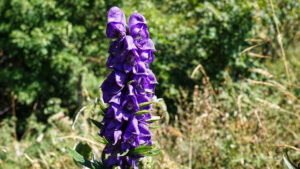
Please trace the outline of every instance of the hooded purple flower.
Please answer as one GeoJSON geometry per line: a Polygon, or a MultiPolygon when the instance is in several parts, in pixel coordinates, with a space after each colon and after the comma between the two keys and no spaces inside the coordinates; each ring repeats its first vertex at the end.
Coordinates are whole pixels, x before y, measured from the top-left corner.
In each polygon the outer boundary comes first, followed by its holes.
{"type": "Polygon", "coordinates": [[[113,71],[103,83],[101,86],[101,88],[103,92],[103,96],[104,102],[109,103],[115,103],[119,104],[120,102],[121,91],[124,87],[126,83],[126,74],[122,72],[118,71],[113,71]]]}
{"type": "Polygon", "coordinates": [[[108,17],[108,21],[106,33],[108,38],[117,38],[111,44],[109,50],[109,57],[107,61],[107,68],[114,70],[107,78],[100,87],[103,93],[103,101],[109,105],[102,121],[103,125],[100,132],[100,136],[105,137],[109,142],[103,150],[103,154],[108,154],[109,156],[105,161],[108,167],[119,166],[123,169],[128,169],[132,167],[138,169],[137,161],[144,155],[130,153],[132,150],[142,145],[151,145],[151,133],[148,126],[150,123],[146,121],[152,117],[151,113],[139,114],[136,112],[143,111],[152,111],[152,106],[149,105],[140,109],[139,104],[151,101],[154,95],[155,89],[157,82],[153,72],[149,69],[149,65],[153,62],[155,49],[153,41],[149,37],[146,20],[141,14],[135,13],[130,16],[128,28],[129,34],[126,35],[126,23],[124,14],[118,7],[114,7],[109,10],[108,17]]]}
{"type": "Polygon", "coordinates": [[[122,10],[117,7],[112,7],[109,11],[107,18],[108,20],[106,32],[108,38],[117,38],[122,37],[126,35],[126,20],[125,15],[122,10]]]}
{"type": "Polygon", "coordinates": [[[141,42],[145,39],[148,39],[149,37],[149,33],[147,29],[147,24],[145,19],[142,14],[136,13],[134,13],[130,16],[129,21],[129,31],[130,35],[134,38],[137,43],[141,42]]]}

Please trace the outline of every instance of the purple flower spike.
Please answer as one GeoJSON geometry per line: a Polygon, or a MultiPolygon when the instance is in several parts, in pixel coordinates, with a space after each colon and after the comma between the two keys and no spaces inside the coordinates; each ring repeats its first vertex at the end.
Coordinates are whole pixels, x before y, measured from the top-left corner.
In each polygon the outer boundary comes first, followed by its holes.
{"type": "Polygon", "coordinates": [[[107,19],[108,19],[107,27],[106,32],[108,38],[117,38],[122,37],[126,35],[126,22],[125,15],[121,9],[117,7],[112,7],[109,11],[107,19]]]}
{"type": "Polygon", "coordinates": [[[140,109],[139,104],[151,101],[154,95],[155,89],[157,83],[154,73],[148,68],[153,61],[155,49],[153,41],[149,39],[149,35],[145,18],[141,14],[137,13],[132,14],[129,20],[129,34],[126,35],[126,25],[124,13],[118,7],[112,7],[108,14],[107,34],[108,38],[119,38],[112,42],[109,49],[109,57],[107,61],[107,67],[113,71],[102,84],[101,87],[104,102],[109,104],[102,121],[103,125],[100,132],[100,136],[105,137],[109,142],[103,150],[103,154],[109,155],[105,162],[108,168],[112,168],[119,165],[123,169],[130,169],[128,168],[138,169],[137,161],[145,156],[131,153],[126,153],[142,145],[152,145],[151,134],[148,124],[150,124],[147,120],[152,117],[152,113],[141,114],[136,112],[148,110],[153,112],[152,105],[140,109]],[[120,155],[125,153],[126,155],[120,155]]]}

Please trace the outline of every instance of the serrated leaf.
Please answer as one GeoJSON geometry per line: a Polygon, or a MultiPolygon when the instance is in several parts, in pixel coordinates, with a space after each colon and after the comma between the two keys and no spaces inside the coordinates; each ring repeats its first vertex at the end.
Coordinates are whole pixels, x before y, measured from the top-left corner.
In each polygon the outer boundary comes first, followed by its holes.
{"type": "Polygon", "coordinates": [[[67,148],[67,149],[69,153],[75,161],[86,167],[91,168],[93,167],[91,162],[85,158],[77,152],[76,151],[71,149],[68,147],[67,148]]]}
{"type": "Polygon", "coordinates": [[[103,127],[103,124],[98,121],[94,120],[95,119],[88,118],[88,121],[92,123],[97,127],[100,129],[103,127]]]}

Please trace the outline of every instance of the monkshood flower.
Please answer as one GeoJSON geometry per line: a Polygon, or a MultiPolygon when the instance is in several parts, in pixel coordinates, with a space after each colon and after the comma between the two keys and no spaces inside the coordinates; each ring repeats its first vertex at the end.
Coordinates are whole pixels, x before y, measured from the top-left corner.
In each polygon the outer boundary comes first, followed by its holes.
{"type": "Polygon", "coordinates": [[[113,71],[103,83],[101,87],[104,102],[109,105],[102,121],[103,127],[101,127],[100,136],[104,137],[108,142],[103,151],[103,155],[108,157],[103,161],[109,169],[118,166],[122,169],[127,169],[131,168],[138,169],[138,163],[145,155],[136,153],[137,148],[141,146],[152,146],[151,133],[149,129],[149,120],[152,116],[151,111],[153,111],[150,102],[154,96],[155,86],[157,83],[155,76],[148,66],[153,62],[155,49],[153,41],[149,37],[146,20],[140,13],[133,13],[130,17],[128,27],[127,27],[124,13],[117,7],[112,7],[108,13],[108,20],[106,33],[108,38],[114,39],[109,48],[109,57],[106,66],[113,71]]]}
{"type": "Polygon", "coordinates": [[[116,38],[121,37],[126,35],[126,21],[125,14],[117,7],[112,7],[109,12],[108,15],[108,20],[106,33],[108,38],[116,38]]]}

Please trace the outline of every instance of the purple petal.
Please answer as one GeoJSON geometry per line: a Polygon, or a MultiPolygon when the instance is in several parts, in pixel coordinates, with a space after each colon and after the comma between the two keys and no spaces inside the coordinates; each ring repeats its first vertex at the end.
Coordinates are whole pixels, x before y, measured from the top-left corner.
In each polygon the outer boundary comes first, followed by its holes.
{"type": "Polygon", "coordinates": [[[145,19],[142,14],[136,13],[134,13],[130,16],[129,21],[129,32],[132,37],[136,40],[139,41],[150,38],[149,37],[149,33],[147,29],[147,24],[145,19]]]}
{"type": "Polygon", "coordinates": [[[122,131],[121,130],[117,130],[115,131],[114,132],[114,141],[113,145],[115,145],[120,138],[122,134],[122,131]]]}
{"type": "Polygon", "coordinates": [[[150,81],[150,84],[157,84],[158,83],[154,74],[150,69],[147,69],[147,72],[148,76],[147,76],[150,81]]]}
{"type": "Polygon", "coordinates": [[[118,86],[123,87],[124,87],[126,79],[126,75],[124,73],[117,71],[116,70],[114,74],[115,76],[115,80],[118,86]]]}
{"type": "Polygon", "coordinates": [[[124,51],[123,49],[124,47],[124,41],[122,38],[121,40],[117,40],[112,42],[110,46],[109,51],[110,54],[106,64],[109,69],[113,69],[122,70],[121,68],[122,60],[125,60],[123,59],[122,59],[124,51]]]}
{"type": "Polygon", "coordinates": [[[137,63],[133,68],[133,73],[137,75],[146,75],[146,71],[147,69],[145,63],[140,61],[141,62],[137,62],[137,63]]]}
{"type": "Polygon", "coordinates": [[[156,50],[153,42],[151,39],[148,39],[144,41],[141,43],[141,49],[144,50],[149,50],[153,52],[157,51],[156,50]]]}
{"type": "Polygon", "coordinates": [[[125,131],[124,136],[123,135],[124,140],[129,139],[131,137],[132,137],[133,134],[138,135],[140,132],[138,126],[138,120],[136,118],[132,118],[129,123],[125,131]]]}
{"type": "Polygon", "coordinates": [[[113,7],[109,10],[108,14],[107,19],[108,20],[106,32],[108,38],[115,38],[122,37],[126,35],[126,20],[125,15],[122,10],[117,7],[113,7]]]}
{"type": "Polygon", "coordinates": [[[139,43],[149,38],[149,33],[147,29],[147,25],[145,24],[138,24],[129,29],[130,35],[139,43]]]}
{"type": "Polygon", "coordinates": [[[108,38],[118,38],[122,37],[126,35],[126,29],[125,25],[124,25],[120,23],[116,23],[112,22],[107,24],[106,33],[108,38]]]}
{"type": "Polygon", "coordinates": [[[120,165],[120,157],[118,156],[113,155],[109,156],[107,160],[106,159],[107,164],[109,167],[118,166],[120,165]]]}
{"type": "Polygon", "coordinates": [[[147,24],[145,19],[144,16],[139,13],[134,13],[130,16],[129,21],[129,28],[134,26],[138,24],[147,24]]]}
{"type": "Polygon", "coordinates": [[[139,56],[140,60],[146,63],[147,68],[149,68],[149,65],[153,62],[154,58],[154,55],[152,51],[150,50],[139,50],[139,56]]]}
{"type": "Polygon", "coordinates": [[[123,68],[126,73],[128,73],[132,70],[135,65],[136,67],[137,62],[139,57],[137,52],[135,51],[137,50],[129,50],[131,51],[127,51],[124,55],[123,57],[124,59],[123,68]]]}
{"type": "Polygon", "coordinates": [[[127,50],[137,49],[136,45],[134,43],[132,36],[127,35],[124,39],[124,49],[127,50]]]}
{"type": "Polygon", "coordinates": [[[123,88],[126,82],[126,76],[124,73],[117,71],[113,71],[107,78],[100,87],[103,93],[103,99],[105,103],[108,103],[113,102],[117,103],[119,102],[119,98],[121,94],[120,92],[123,88]]]}
{"type": "Polygon", "coordinates": [[[113,7],[109,10],[107,18],[108,19],[108,23],[114,22],[118,22],[123,24],[126,25],[126,20],[125,15],[121,9],[117,7],[113,7]]]}

